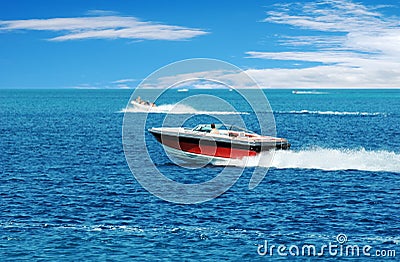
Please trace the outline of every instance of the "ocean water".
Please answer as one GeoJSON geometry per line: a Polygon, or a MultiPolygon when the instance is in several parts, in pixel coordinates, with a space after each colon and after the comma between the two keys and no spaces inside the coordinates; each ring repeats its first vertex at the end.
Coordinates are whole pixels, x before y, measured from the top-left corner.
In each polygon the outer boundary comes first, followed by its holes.
{"type": "MultiPolygon", "coordinates": [[[[141,154],[149,154],[157,168],[172,179],[185,183],[205,182],[223,170],[234,173],[243,168],[243,173],[234,185],[222,195],[207,202],[188,205],[171,203],[157,198],[142,187],[132,175],[125,158],[122,141],[122,127],[125,110],[128,117],[141,119],[143,113],[125,109],[132,91],[128,90],[0,90],[0,251],[0,261],[28,260],[63,261],[130,261],[217,261],[224,260],[262,261],[268,259],[297,259],[293,256],[282,257],[274,250],[261,257],[257,250],[268,241],[269,246],[314,244],[318,247],[331,242],[339,245],[337,235],[345,233],[348,245],[371,246],[371,256],[377,256],[376,251],[395,250],[400,257],[400,90],[322,90],[293,93],[289,90],[265,90],[275,117],[277,135],[288,139],[292,145],[291,151],[277,152],[263,181],[252,191],[248,186],[256,162],[248,161],[244,167],[210,165],[197,169],[187,169],[172,163],[159,144],[146,132],[145,139],[147,147],[137,151],[137,165],[146,173],[147,167],[141,163],[141,154]]],[[[218,116],[241,117],[252,130],[258,131],[253,112],[229,90],[191,90],[184,92],[169,90],[156,103],[168,110],[184,98],[197,94],[216,96],[232,103],[236,110],[228,111],[210,103],[205,110],[195,102],[179,107],[174,119],[185,118],[184,123],[188,126],[214,120],[218,116]]],[[[167,117],[162,111],[147,116],[146,128],[159,125],[167,117]]],[[[324,252],[324,260],[335,259],[339,256],[324,252]]]]}

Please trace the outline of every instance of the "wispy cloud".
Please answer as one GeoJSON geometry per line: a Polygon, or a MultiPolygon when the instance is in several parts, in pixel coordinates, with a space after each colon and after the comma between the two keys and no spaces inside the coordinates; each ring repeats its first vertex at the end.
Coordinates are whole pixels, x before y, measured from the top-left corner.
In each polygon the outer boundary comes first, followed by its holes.
{"type": "Polygon", "coordinates": [[[121,79],[113,81],[112,83],[117,84],[122,84],[131,83],[137,81],[137,79],[128,78],[126,79],[121,79]]]}
{"type": "Polygon", "coordinates": [[[207,71],[195,70],[194,68],[193,72],[187,73],[183,73],[175,74],[164,76],[148,78],[141,86],[143,88],[168,88],[172,87],[176,88],[180,87],[203,88],[228,88],[232,87],[237,88],[257,88],[257,85],[251,77],[245,72],[238,69],[229,69],[223,68],[219,69],[215,68],[213,69],[209,68],[211,69],[207,71]]]}
{"type": "Polygon", "coordinates": [[[124,78],[126,79],[122,79],[111,81],[102,82],[88,83],[82,83],[78,85],[74,86],[72,86],[72,88],[81,89],[131,89],[135,88],[140,80],[136,79],[128,78],[124,78]]]}
{"type": "Polygon", "coordinates": [[[306,68],[290,69],[284,69],[248,70],[251,74],[266,85],[272,86],[311,87],[400,87],[400,17],[386,16],[378,10],[383,6],[367,6],[347,0],[322,0],[317,2],[295,3],[274,6],[275,10],[267,12],[267,17],[264,22],[289,25],[297,29],[305,34],[298,36],[282,36],[279,40],[280,46],[290,48],[290,51],[274,52],[250,51],[246,53],[249,58],[255,58],[292,61],[317,62],[317,66],[310,66],[306,68]]]}
{"type": "Polygon", "coordinates": [[[92,16],[105,16],[118,15],[119,13],[115,11],[107,10],[95,9],[94,9],[87,11],[86,14],[92,16]]]}
{"type": "MultiPolygon", "coordinates": [[[[172,25],[168,25],[152,22],[144,22],[134,17],[111,15],[65,18],[36,19],[16,20],[0,21],[0,31],[25,30],[52,31],[57,32],[61,35],[48,39],[52,41],[61,41],[85,39],[116,39],[120,38],[127,39],[156,40],[171,40],[169,41],[185,40],[209,33],[201,29],[172,25]]],[[[102,10],[96,10],[91,13],[96,14],[107,12],[102,10]]]]}
{"type": "Polygon", "coordinates": [[[371,30],[380,28],[395,24],[395,21],[385,20],[382,19],[382,15],[373,8],[369,9],[365,6],[348,0],[323,0],[319,1],[311,2],[292,3],[284,5],[276,5],[277,10],[267,12],[268,17],[263,21],[284,24],[288,24],[293,26],[322,31],[329,31],[344,32],[355,31],[360,28],[365,29],[365,25],[371,30]]]}
{"type": "Polygon", "coordinates": [[[369,55],[358,53],[354,53],[331,51],[316,51],[314,52],[278,52],[280,53],[272,52],[247,52],[248,55],[253,58],[274,59],[279,60],[300,61],[317,62],[325,64],[336,64],[345,66],[349,66],[358,67],[360,64],[369,62],[373,58],[369,55]]]}

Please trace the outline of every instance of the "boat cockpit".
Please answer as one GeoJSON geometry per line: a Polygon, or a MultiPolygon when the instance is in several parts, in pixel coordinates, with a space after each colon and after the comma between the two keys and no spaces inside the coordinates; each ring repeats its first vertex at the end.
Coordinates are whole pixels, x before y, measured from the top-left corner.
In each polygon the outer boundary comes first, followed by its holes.
{"type": "MultiPolygon", "coordinates": [[[[234,125],[220,124],[215,124],[215,128],[219,131],[219,135],[224,135],[232,137],[253,137],[258,136],[257,134],[249,130],[234,125]]],[[[212,130],[211,124],[200,124],[198,125],[192,129],[192,131],[199,132],[210,133],[212,130]]]]}

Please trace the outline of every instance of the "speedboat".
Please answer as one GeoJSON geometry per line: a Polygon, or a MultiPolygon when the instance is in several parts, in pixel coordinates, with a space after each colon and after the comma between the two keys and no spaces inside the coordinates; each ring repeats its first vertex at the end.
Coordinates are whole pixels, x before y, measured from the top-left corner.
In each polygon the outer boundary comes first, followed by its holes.
{"type": "Polygon", "coordinates": [[[198,158],[212,160],[244,159],[244,157],[255,156],[265,151],[278,150],[286,150],[290,148],[290,144],[286,139],[268,136],[263,136],[237,126],[229,125],[216,124],[215,127],[218,133],[212,132],[211,124],[199,124],[195,128],[169,127],[152,128],[148,130],[164,147],[167,152],[183,160],[194,160],[198,158]]]}
{"type": "Polygon", "coordinates": [[[134,112],[161,113],[169,113],[167,112],[169,111],[164,108],[156,106],[155,104],[148,101],[144,101],[140,102],[140,103],[134,100],[133,100],[130,102],[133,107],[134,108],[130,108],[130,106],[127,111],[130,112],[134,112]]]}
{"type": "Polygon", "coordinates": [[[150,110],[155,107],[156,107],[155,105],[147,101],[143,101],[142,103],[138,103],[137,101],[132,100],[131,103],[134,107],[134,108],[142,110],[150,110]]]}

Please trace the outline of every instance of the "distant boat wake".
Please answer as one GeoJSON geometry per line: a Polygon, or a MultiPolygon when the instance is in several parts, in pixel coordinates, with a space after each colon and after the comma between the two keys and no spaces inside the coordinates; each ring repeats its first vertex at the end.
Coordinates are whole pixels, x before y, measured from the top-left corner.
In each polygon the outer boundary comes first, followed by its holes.
{"type": "Polygon", "coordinates": [[[174,114],[201,114],[218,115],[241,114],[250,114],[246,112],[226,111],[208,111],[198,110],[194,108],[187,105],[179,104],[166,104],[164,105],[160,105],[156,107],[143,108],[129,107],[125,108],[118,112],[123,113],[151,113],[174,114]]]}
{"type": "Polygon", "coordinates": [[[325,115],[344,116],[387,116],[387,113],[381,112],[357,112],[337,111],[319,111],[301,110],[297,111],[293,110],[294,111],[274,111],[275,114],[289,114],[308,115],[325,115]]]}
{"type": "MultiPolygon", "coordinates": [[[[328,171],[347,170],[355,170],[377,172],[400,172],[400,154],[398,153],[387,151],[368,151],[364,149],[335,149],[313,148],[311,149],[296,151],[276,151],[270,167],[278,169],[315,169],[328,171]]],[[[264,158],[262,154],[255,157],[248,157],[247,159],[230,161],[228,165],[246,167],[253,167],[258,166],[265,167],[269,167],[269,163],[263,164],[260,158],[264,158]]],[[[216,165],[226,165],[226,163],[216,163],[216,165]]]]}
{"type": "Polygon", "coordinates": [[[327,92],[315,91],[297,91],[295,90],[291,92],[294,94],[298,94],[302,95],[313,94],[315,95],[328,94],[327,92]]]}

